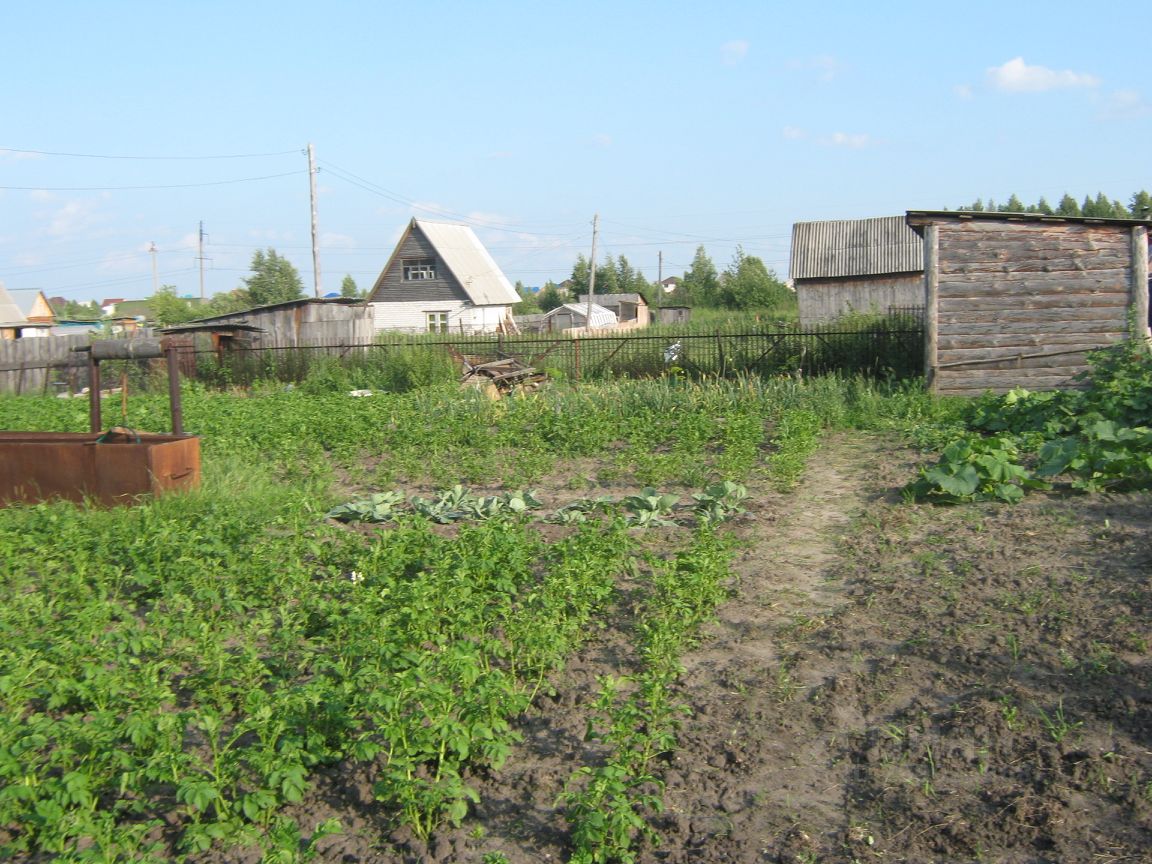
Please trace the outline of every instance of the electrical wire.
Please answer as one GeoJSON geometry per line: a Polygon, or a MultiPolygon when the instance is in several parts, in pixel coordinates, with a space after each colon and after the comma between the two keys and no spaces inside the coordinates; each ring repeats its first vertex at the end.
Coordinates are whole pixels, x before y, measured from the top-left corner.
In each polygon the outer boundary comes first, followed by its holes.
{"type": "Polygon", "coordinates": [[[334,177],[383,198],[414,209],[455,220],[476,227],[480,227],[490,230],[533,236],[550,237],[567,236],[567,232],[544,232],[534,231],[515,226],[495,224],[446,209],[422,205],[415,201],[376,184],[326,160],[317,159],[318,163],[328,168],[334,177]]]}
{"type": "Polygon", "coordinates": [[[191,188],[230,185],[241,183],[260,181],[307,174],[306,169],[278,174],[228,180],[185,184],[122,186],[62,187],[30,186],[0,186],[0,190],[15,191],[47,191],[51,192],[108,191],[153,190],[191,188]]]}
{"type": "Polygon", "coordinates": [[[157,156],[135,155],[115,155],[59,152],[4,147],[0,147],[0,153],[13,153],[44,156],[75,158],[83,158],[117,160],[207,160],[226,159],[259,158],[298,154],[300,150],[294,150],[264,153],[188,156],[157,156]]]}

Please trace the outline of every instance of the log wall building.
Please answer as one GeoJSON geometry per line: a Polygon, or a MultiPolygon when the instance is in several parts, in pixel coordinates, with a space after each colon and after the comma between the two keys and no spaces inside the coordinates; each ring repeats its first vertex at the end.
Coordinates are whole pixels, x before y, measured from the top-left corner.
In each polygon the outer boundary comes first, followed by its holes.
{"type": "Polygon", "coordinates": [[[938,211],[908,211],[906,223],[924,238],[925,369],[931,389],[942,394],[974,395],[987,390],[1002,392],[1018,387],[1035,390],[1076,387],[1075,376],[1087,370],[1087,352],[1128,338],[1130,316],[1134,315],[1139,335],[1149,335],[1148,235],[1149,221],[1048,216],[1027,214],[938,211]]]}

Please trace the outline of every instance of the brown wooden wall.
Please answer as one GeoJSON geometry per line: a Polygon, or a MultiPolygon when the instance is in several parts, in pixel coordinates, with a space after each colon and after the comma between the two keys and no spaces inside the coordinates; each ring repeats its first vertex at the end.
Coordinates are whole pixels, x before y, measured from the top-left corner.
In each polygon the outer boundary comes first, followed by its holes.
{"type": "Polygon", "coordinates": [[[889,307],[911,307],[924,305],[924,285],[922,272],[851,277],[795,279],[800,323],[804,325],[830,321],[853,312],[867,314],[887,314],[889,307]]]}
{"type": "Polygon", "coordinates": [[[1075,386],[1074,377],[1087,369],[1086,352],[1126,338],[1129,311],[1136,303],[1133,262],[1137,247],[1131,226],[1104,224],[944,220],[929,226],[925,232],[926,245],[935,242],[935,249],[926,249],[926,276],[930,309],[928,363],[933,389],[942,394],[974,394],[987,390],[1002,392],[1016,387],[1047,389],[1075,386]],[[930,306],[935,291],[935,314],[930,306]]]}
{"type": "Polygon", "coordinates": [[[369,296],[370,302],[469,301],[469,297],[435,250],[418,225],[413,225],[410,231],[385,271],[381,274],[369,296]],[[403,259],[427,258],[435,259],[437,263],[437,279],[405,281],[403,277],[403,259]]]}

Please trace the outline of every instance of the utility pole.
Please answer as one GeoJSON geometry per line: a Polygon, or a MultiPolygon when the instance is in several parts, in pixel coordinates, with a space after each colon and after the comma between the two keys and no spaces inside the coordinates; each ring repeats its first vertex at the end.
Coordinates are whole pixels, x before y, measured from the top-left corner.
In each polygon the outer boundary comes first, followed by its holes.
{"type": "Polygon", "coordinates": [[[316,183],[316,176],[317,172],[313,146],[310,142],[307,146],[307,152],[309,165],[311,216],[312,255],[314,268],[314,290],[316,299],[321,297],[321,274],[318,241],[318,221],[316,183]]]}
{"type": "Polygon", "coordinates": [[[200,298],[202,305],[205,300],[204,273],[204,238],[205,236],[202,219],[199,224],[199,242],[198,247],[200,298]]]}
{"type": "Polygon", "coordinates": [[[658,253],[658,281],[663,291],[663,275],[662,277],[663,262],[662,249],[658,253]]]}
{"type": "Polygon", "coordinates": [[[154,295],[158,294],[159,290],[157,254],[156,244],[153,240],[150,245],[150,251],[152,260],[153,292],[154,295]]]}
{"type": "Polygon", "coordinates": [[[592,309],[593,305],[596,271],[596,250],[598,227],[598,213],[594,215],[592,223],[593,231],[592,238],[590,271],[587,306],[586,311],[586,328],[591,330],[592,322],[592,309]]]}

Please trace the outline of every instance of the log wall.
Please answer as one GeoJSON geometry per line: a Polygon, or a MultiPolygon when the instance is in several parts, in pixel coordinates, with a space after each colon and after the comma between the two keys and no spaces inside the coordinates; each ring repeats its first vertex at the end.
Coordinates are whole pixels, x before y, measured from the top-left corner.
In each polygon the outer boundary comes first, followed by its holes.
{"type": "Polygon", "coordinates": [[[932,275],[936,302],[929,305],[930,329],[935,331],[935,346],[929,348],[929,379],[937,393],[972,395],[988,390],[1002,392],[1013,388],[1048,389],[1076,386],[1075,376],[1087,370],[1086,352],[1126,339],[1129,313],[1147,287],[1146,282],[1136,285],[1134,262],[1139,246],[1132,227],[1111,224],[941,220],[930,226],[938,233],[932,275]]]}

